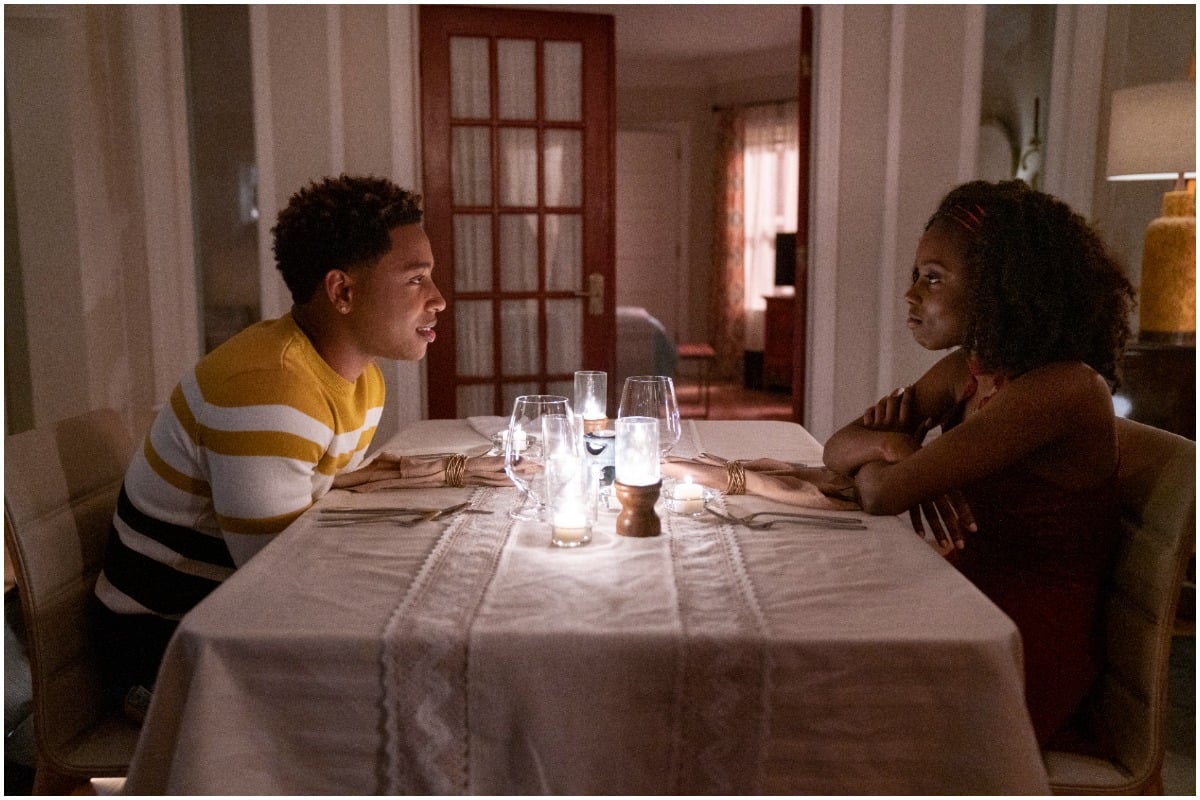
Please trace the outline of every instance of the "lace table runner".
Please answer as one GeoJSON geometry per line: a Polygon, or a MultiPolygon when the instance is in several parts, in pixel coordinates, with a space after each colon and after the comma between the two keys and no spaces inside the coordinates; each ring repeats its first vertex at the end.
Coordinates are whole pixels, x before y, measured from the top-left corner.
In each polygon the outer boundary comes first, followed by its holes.
{"type": "MultiPolygon", "coordinates": [[[[463,515],[447,528],[386,626],[384,641],[385,762],[384,791],[391,793],[643,793],[635,787],[653,786],[659,793],[760,793],[768,740],[769,665],[766,627],[731,528],[660,512],[664,534],[652,539],[627,539],[613,535],[613,515],[601,513],[592,545],[572,551],[551,549],[547,524],[511,522],[506,513],[515,493],[509,489],[479,489],[473,495],[473,506],[493,511],[492,515],[463,515]]],[[[695,454],[703,445],[689,424],[679,454],[695,454]]]]}

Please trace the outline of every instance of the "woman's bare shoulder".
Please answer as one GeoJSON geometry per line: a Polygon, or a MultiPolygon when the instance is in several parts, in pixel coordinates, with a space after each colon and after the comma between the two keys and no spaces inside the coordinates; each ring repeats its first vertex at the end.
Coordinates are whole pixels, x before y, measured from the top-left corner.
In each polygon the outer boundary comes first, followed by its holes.
{"type": "Polygon", "coordinates": [[[1098,401],[1111,412],[1111,390],[1106,380],[1089,365],[1078,361],[1065,361],[1046,364],[1029,371],[1013,382],[1014,388],[1041,395],[1047,400],[1072,403],[1094,403],[1098,401]]]}

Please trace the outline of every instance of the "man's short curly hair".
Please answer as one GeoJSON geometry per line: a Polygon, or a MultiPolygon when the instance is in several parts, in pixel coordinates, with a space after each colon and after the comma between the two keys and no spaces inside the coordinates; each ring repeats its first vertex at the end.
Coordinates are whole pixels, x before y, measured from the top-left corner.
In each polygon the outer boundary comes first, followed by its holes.
{"type": "Polygon", "coordinates": [[[342,175],[310,183],[291,197],[287,206],[279,214],[273,232],[276,264],[295,302],[302,304],[310,300],[329,271],[373,263],[391,248],[390,231],[397,226],[422,222],[420,196],[400,188],[385,178],[342,175]]]}
{"type": "Polygon", "coordinates": [[[964,345],[979,359],[983,368],[1016,376],[1042,365],[1059,361],[1084,361],[1115,386],[1120,357],[1129,334],[1128,318],[1136,295],[1122,268],[1090,225],[1061,201],[1015,180],[996,183],[978,181],[965,184],[949,192],[927,225],[941,218],[968,230],[965,261],[967,267],[968,319],[964,345]]]}

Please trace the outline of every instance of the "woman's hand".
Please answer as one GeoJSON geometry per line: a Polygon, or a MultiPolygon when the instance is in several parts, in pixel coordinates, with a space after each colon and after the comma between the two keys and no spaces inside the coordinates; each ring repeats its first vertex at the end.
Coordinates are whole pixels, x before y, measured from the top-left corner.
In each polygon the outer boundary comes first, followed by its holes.
{"type": "Polygon", "coordinates": [[[969,505],[960,491],[954,491],[922,503],[908,511],[915,534],[925,538],[925,532],[922,517],[926,519],[938,546],[938,550],[944,555],[953,550],[965,548],[965,535],[978,529],[969,505]]]}
{"type": "Polygon", "coordinates": [[[861,423],[864,428],[871,431],[896,432],[908,434],[919,444],[923,442],[926,436],[935,424],[933,419],[925,419],[915,429],[912,425],[912,399],[916,395],[912,386],[898,388],[884,397],[864,412],[861,423]]]}
{"type": "Polygon", "coordinates": [[[907,432],[913,392],[910,387],[900,387],[879,400],[876,404],[866,409],[861,420],[862,426],[868,430],[877,431],[892,431],[907,432]]]}
{"type": "MultiPolygon", "coordinates": [[[[973,514],[964,496],[960,491],[954,490],[922,502],[908,511],[914,531],[924,539],[926,522],[940,550],[943,554],[955,549],[963,549],[967,534],[978,529],[973,514]]],[[[882,474],[890,465],[882,460],[865,464],[855,475],[855,484],[864,507],[870,513],[884,513],[875,507],[871,499],[879,495],[878,487],[882,474]]],[[[914,446],[908,455],[920,448],[914,446]]]]}

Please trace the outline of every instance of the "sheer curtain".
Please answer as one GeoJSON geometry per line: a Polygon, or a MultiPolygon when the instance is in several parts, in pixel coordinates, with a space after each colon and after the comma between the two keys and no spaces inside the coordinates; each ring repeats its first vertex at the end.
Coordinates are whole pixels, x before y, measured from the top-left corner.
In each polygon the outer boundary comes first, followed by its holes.
{"type": "Polygon", "coordinates": [[[712,344],[716,353],[716,370],[721,379],[741,381],[745,335],[744,272],[743,178],[744,119],[737,109],[720,109],[717,120],[717,154],[713,190],[714,203],[713,274],[710,296],[710,319],[712,326],[712,344]]]}
{"type": "Polygon", "coordinates": [[[714,259],[711,314],[718,371],[723,379],[736,379],[742,372],[744,350],[763,350],[763,296],[774,293],[774,249],[776,231],[795,232],[798,215],[798,151],[799,121],[798,102],[788,102],[720,110],[717,121],[718,145],[715,203],[714,259]]]}
{"type": "Polygon", "coordinates": [[[744,174],[744,254],[745,306],[748,312],[765,310],[764,296],[775,293],[775,233],[780,232],[795,232],[797,223],[799,111],[797,102],[748,107],[745,111],[744,174]]]}

